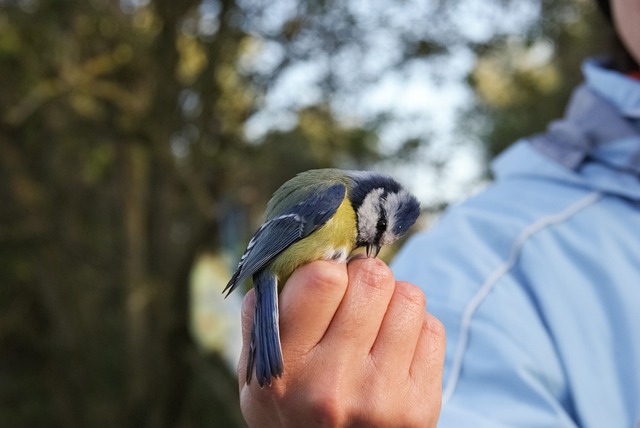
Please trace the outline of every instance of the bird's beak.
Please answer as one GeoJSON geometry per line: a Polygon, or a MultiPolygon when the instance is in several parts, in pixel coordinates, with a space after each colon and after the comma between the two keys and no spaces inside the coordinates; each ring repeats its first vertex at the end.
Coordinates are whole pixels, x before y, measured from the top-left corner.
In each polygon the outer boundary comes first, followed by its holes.
{"type": "Polygon", "coordinates": [[[373,244],[368,244],[366,247],[366,256],[369,258],[373,258],[377,257],[379,252],[380,252],[381,246],[373,244]]]}

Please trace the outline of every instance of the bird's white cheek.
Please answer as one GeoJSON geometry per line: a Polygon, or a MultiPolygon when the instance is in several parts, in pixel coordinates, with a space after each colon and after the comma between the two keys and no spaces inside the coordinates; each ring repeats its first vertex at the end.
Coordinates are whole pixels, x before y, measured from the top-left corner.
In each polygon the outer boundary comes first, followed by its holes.
{"type": "Polygon", "coordinates": [[[349,253],[346,248],[340,248],[336,249],[329,249],[324,253],[323,258],[325,260],[333,260],[339,262],[337,263],[342,263],[346,262],[349,253]]]}
{"type": "Polygon", "coordinates": [[[382,246],[389,245],[396,241],[400,236],[397,235],[389,231],[388,231],[383,234],[380,243],[382,246]]]}

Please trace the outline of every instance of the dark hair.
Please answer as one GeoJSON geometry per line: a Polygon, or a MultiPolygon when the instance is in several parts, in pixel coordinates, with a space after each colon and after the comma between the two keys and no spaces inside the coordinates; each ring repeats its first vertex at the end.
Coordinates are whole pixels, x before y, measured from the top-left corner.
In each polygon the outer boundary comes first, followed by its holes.
{"type": "Polygon", "coordinates": [[[610,53],[613,67],[620,72],[627,73],[640,70],[640,66],[629,52],[620,38],[615,29],[611,8],[609,0],[596,0],[597,3],[600,10],[604,16],[611,25],[613,29],[610,45],[610,53]]]}
{"type": "Polygon", "coordinates": [[[611,8],[610,5],[609,0],[596,0],[597,3],[600,10],[607,19],[611,22],[613,21],[612,18],[611,8]]]}

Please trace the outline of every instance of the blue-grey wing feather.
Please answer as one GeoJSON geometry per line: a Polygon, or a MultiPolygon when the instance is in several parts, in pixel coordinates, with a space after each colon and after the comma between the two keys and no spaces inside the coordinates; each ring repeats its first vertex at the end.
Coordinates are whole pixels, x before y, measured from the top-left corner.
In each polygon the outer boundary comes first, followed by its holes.
{"type": "Polygon", "coordinates": [[[241,259],[236,271],[227,285],[223,292],[231,293],[242,281],[265,267],[279,254],[294,243],[304,238],[323,225],[334,215],[346,195],[346,187],[342,184],[335,184],[321,192],[317,192],[289,209],[285,212],[273,218],[262,225],[250,241],[246,250],[241,259]]]}
{"type": "Polygon", "coordinates": [[[223,292],[231,293],[244,279],[252,275],[267,265],[276,256],[292,244],[301,239],[305,227],[304,220],[298,215],[291,214],[274,218],[266,223],[259,229],[251,240],[247,249],[241,259],[236,271],[227,285],[223,292]]]}

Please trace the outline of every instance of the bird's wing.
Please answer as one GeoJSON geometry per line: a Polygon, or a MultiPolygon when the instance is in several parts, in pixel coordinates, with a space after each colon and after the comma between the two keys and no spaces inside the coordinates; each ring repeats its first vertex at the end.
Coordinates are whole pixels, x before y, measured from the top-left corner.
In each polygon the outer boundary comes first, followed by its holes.
{"type": "Polygon", "coordinates": [[[276,217],[284,212],[288,211],[292,206],[303,202],[319,192],[324,192],[331,186],[337,184],[342,184],[348,187],[351,182],[350,178],[341,173],[341,171],[334,169],[319,169],[315,170],[310,170],[300,173],[293,178],[284,183],[274,194],[268,203],[265,212],[265,216],[267,220],[276,217]]]}
{"type": "Polygon", "coordinates": [[[294,243],[304,238],[323,225],[333,216],[345,197],[347,188],[342,184],[335,184],[323,190],[315,192],[306,199],[300,202],[281,214],[264,223],[252,237],[243,255],[235,272],[223,292],[231,293],[242,280],[264,268],[279,254],[294,243]]]}

